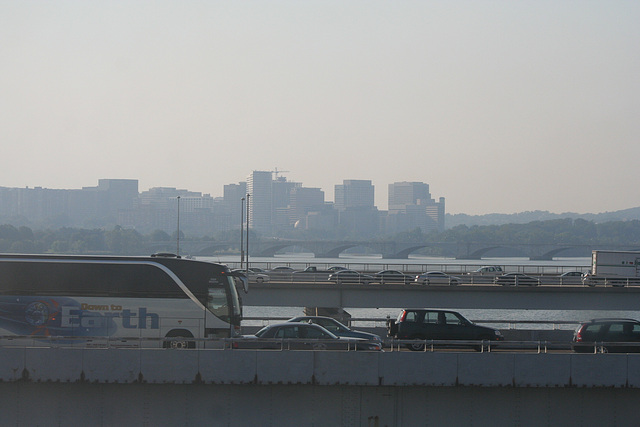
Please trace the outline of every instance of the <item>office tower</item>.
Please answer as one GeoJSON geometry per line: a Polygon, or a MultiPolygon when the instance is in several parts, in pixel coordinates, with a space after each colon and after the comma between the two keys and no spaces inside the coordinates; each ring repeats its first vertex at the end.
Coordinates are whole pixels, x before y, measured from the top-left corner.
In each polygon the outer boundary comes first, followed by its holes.
{"type": "Polygon", "coordinates": [[[429,185],[421,182],[397,182],[389,185],[389,198],[388,215],[386,221],[386,231],[389,233],[394,233],[413,230],[419,227],[423,232],[440,231],[444,231],[445,205],[445,200],[442,196],[437,203],[432,197],[429,191],[429,185]]]}
{"type": "Polygon", "coordinates": [[[335,199],[335,208],[339,211],[343,211],[350,208],[374,208],[374,187],[371,183],[371,180],[344,180],[343,184],[335,185],[335,191],[334,195],[335,199]]]}
{"type": "Polygon", "coordinates": [[[426,204],[426,201],[432,200],[429,191],[429,185],[421,182],[397,182],[388,185],[388,208],[390,212],[396,209],[401,209],[405,205],[411,205],[426,204]]]}
{"type": "Polygon", "coordinates": [[[272,214],[273,210],[272,195],[272,172],[268,171],[253,171],[247,179],[247,191],[250,195],[249,200],[249,227],[264,234],[270,234],[272,230],[272,214]]]}

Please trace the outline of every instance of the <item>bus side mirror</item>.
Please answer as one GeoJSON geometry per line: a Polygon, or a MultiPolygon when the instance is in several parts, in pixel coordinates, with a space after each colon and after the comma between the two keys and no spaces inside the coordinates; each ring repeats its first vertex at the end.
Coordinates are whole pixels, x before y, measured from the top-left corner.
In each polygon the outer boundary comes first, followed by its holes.
{"type": "Polygon", "coordinates": [[[242,284],[243,289],[245,293],[248,293],[249,288],[249,284],[247,276],[242,272],[231,272],[230,274],[231,276],[240,280],[242,284]]]}

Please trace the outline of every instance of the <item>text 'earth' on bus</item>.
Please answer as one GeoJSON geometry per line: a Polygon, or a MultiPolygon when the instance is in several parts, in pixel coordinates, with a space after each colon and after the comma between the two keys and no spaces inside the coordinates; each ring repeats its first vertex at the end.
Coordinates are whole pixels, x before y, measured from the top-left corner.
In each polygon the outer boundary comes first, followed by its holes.
{"type": "Polygon", "coordinates": [[[212,263],[166,256],[136,257],[63,256],[49,255],[8,255],[0,255],[0,336],[9,337],[13,342],[20,341],[31,342],[49,340],[61,344],[80,344],[86,346],[97,346],[195,348],[197,344],[206,345],[204,338],[226,338],[240,335],[242,309],[237,287],[246,287],[246,278],[231,272],[226,266],[212,263]]]}

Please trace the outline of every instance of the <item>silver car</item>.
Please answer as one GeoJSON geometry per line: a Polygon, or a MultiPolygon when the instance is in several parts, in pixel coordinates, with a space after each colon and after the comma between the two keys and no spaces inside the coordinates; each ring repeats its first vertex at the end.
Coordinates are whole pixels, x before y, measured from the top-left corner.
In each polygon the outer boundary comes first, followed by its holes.
{"type": "Polygon", "coordinates": [[[442,272],[436,271],[430,271],[417,275],[414,280],[414,284],[427,285],[447,285],[454,286],[458,285],[461,281],[461,279],[457,277],[448,275],[442,272]]]}

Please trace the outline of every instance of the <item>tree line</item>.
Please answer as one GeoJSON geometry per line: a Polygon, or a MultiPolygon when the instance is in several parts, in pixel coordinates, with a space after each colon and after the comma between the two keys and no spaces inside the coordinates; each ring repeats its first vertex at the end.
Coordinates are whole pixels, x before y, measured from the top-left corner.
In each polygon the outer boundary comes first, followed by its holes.
{"type": "MultiPolygon", "coordinates": [[[[440,242],[506,244],[626,245],[640,245],[640,220],[618,221],[599,223],[582,219],[565,219],[535,221],[524,224],[513,224],[478,226],[459,225],[440,233],[424,233],[419,228],[379,239],[421,243],[440,242]]],[[[61,228],[54,230],[34,230],[25,226],[16,227],[12,225],[0,225],[0,252],[7,253],[105,254],[122,255],[147,255],[146,248],[154,242],[175,241],[177,237],[160,230],[144,235],[134,230],[117,226],[110,230],[98,229],[61,228]]],[[[186,237],[181,233],[180,239],[190,241],[213,241],[230,242],[239,240],[238,229],[212,236],[186,237]]],[[[251,231],[251,240],[256,241],[263,237],[251,231]]],[[[301,233],[298,238],[310,238],[301,233]]]]}

